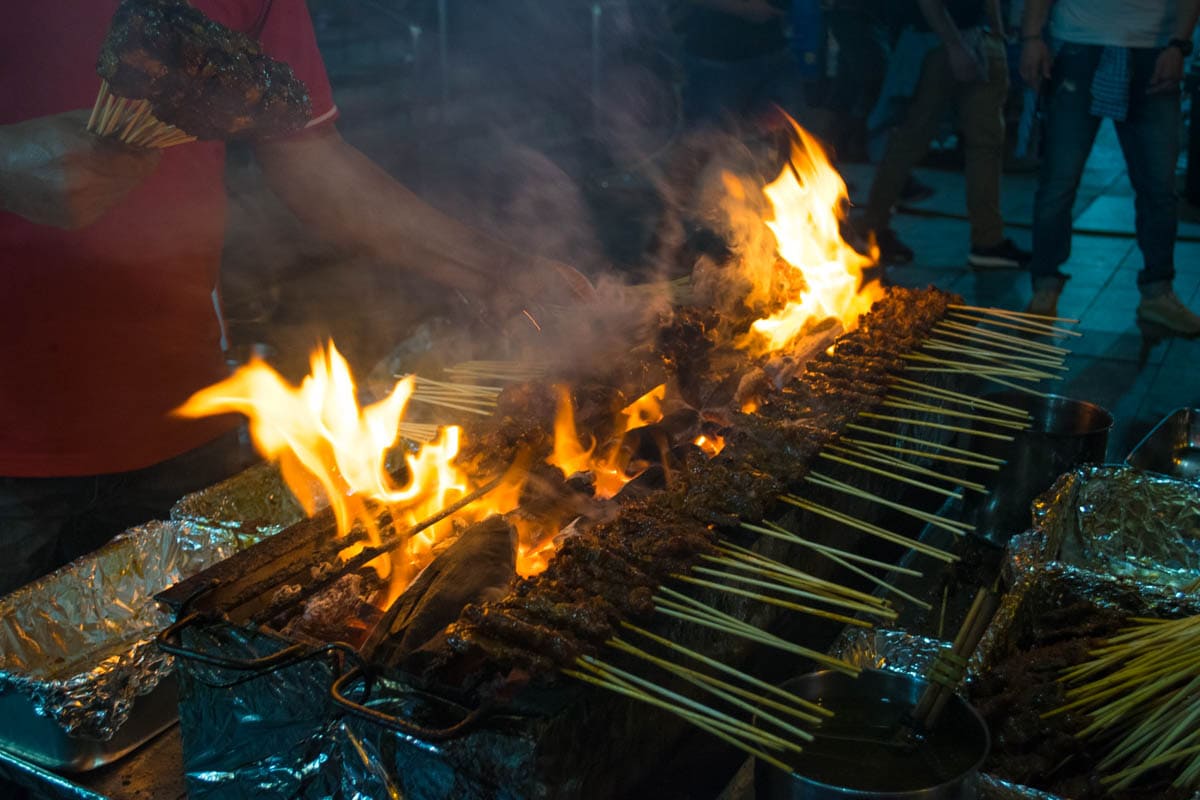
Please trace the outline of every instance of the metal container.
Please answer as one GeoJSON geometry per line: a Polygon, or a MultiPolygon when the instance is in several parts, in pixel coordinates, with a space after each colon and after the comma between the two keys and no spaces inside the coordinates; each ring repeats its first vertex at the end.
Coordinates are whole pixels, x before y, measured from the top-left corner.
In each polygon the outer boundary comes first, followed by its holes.
{"type": "Polygon", "coordinates": [[[1159,422],[1155,427],[1130,453],[1126,460],[1129,465],[1139,469],[1164,474],[1178,479],[1200,484],[1200,409],[1179,408],[1159,422]]]}
{"type": "Polygon", "coordinates": [[[889,671],[866,669],[856,679],[838,672],[824,671],[801,676],[784,684],[790,691],[836,712],[816,733],[816,738],[792,763],[794,770],[790,775],[766,763],[757,763],[755,783],[759,800],[973,800],[978,797],[979,770],[989,753],[990,739],[986,725],[971,706],[954,694],[935,728],[915,752],[890,744],[905,715],[915,706],[927,684],[923,679],[889,671]]]}
{"type": "Polygon", "coordinates": [[[975,477],[993,488],[988,495],[969,494],[964,500],[964,519],[974,525],[977,534],[1000,547],[1004,547],[1010,537],[1030,528],[1030,505],[1035,498],[1052,486],[1059,475],[1076,466],[1087,463],[1104,463],[1113,417],[1108,411],[1092,403],[1055,395],[1039,396],[1017,392],[990,395],[986,399],[1026,410],[1031,416],[1033,427],[1017,434],[1013,443],[973,436],[967,440],[966,447],[974,451],[1007,459],[999,472],[981,472],[975,477]]]}

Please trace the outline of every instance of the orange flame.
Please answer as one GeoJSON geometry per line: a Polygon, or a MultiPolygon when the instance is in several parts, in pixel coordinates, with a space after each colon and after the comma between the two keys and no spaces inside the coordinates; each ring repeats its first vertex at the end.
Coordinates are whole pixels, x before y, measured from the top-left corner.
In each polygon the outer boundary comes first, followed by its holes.
{"type": "MultiPolygon", "coordinates": [[[[385,400],[360,408],[350,367],[331,342],[327,351],[319,348],[310,359],[311,373],[294,387],[263,361],[255,359],[227,379],[194,394],[176,413],[187,418],[234,412],[246,415],[255,447],[263,457],[278,463],[285,482],[308,515],[314,514],[323,497],[332,508],[340,536],[360,524],[375,545],[380,541],[375,521],[379,504],[389,507],[398,529],[431,516],[471,491],[467,476],[453,462],[459,451],[461,429],[452,426],[441,429],[436,440],[404,455],[407,481],[399,486],[386,469],[387,456],[399,443],[401,422],[414,386],[411,377],[399,382],[385,400]]],[[[444,521],[414,536],[405,546],[403,562],[377,566],[382,573],[392,572],[393,597],[428,558],[435,542],[451,530],[451,521],[444,521]]],[[[475,519],[484,510],[471,507],[475,519]]]]}
{"type": "Polygon", "coordinates": [[[712,435],[712,436],[701,434],[692,442],[698,447],[710,458],[719,454],[724,449],[724,438],[718,435],[712,435]]]}
{"type": "MultiPolygon", "coordinates": [[[[746,272],[754,284],[746,302],[752,306],[764,300],[780,310],[754,323],[750,332],[739,342],[739,346],[760,354],[785,348],[812,325],[830,318],[838,320],[846,331],[855,328],[859,316],[884,294],[877,280],[863,286],[863,269],[877,262],[878,251],[873,246],[871,256],[861,255],[843,239],[840,229],[848,199],[844,181],[830,163],[819,143],[791,119],[793,134],[789,163],[763,191],[771,208],[771,216],[763,221],[775,238],[774,252],[767,255],[761,250],[745,253],[746,272]],[[775,255],[783,260],[789,270],[781,281],[775,270],[775,255]]],[[[725,184],[739,186],[731,198],[743,193],[735,177],[728,176],[725,184]]],[[[757,238],[744,234],[742,238],[750,242],[757,238]]]]}
{"type": "Polygon", "coordinates": [[[597,442],[593,439],[587,448],[581,443],[575,422],[573,405],[568,387],[561,385],[557,386],[558,400],[554,429],[555,436],[553,453],[546,459],[547,463],[557,467],[568,477],[579,472],[592,471],[596,481],[596,496],[607,499],[617,494],[623,486],[636,475],[627,475],[630,454],[621,450],[622,439],[625,433],[658,422],[663,416],[661,405],[666,393],[666,384],[661,384],[628,405],[619,413],[614,427],[619,433],[614,437],[612,447],[602,456],[595,456],[597,442]]]}

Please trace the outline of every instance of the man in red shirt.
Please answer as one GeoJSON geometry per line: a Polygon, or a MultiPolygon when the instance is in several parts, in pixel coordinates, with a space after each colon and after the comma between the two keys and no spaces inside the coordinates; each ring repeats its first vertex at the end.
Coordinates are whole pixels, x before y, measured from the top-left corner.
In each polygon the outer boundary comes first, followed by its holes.
{"type": "MultiPolygon", "coordinates": [[[[128,525],[160,516],[182,494],[209,484],[246,463],[227,418],[185,421],[169,416],[191,393],[226,376],[215,291],[225,226],[224,143],[199,141],[156,152],[139,152],[97,139],[83,129],[100,82],[94,64],[118,0],[39,0],[7,8],[0,32],[0,351],[0,542],[0,591],[6,591],[97,546],[128,525]]],[[[305,131],[254,143],[267,183],[310,229],[345,247],[386,259],[484,301],[496,315],[514,313],[529,295],[575,297],[591,290],[583,276],[554,261],[524,255],[435,211],[342,140],[333,123],[337,113],[306,8],[299,0],[193,0],[194,5],[217,22],[257,37],[268,54],[289,64],[309,89],[314,116],[305,131]]]]}

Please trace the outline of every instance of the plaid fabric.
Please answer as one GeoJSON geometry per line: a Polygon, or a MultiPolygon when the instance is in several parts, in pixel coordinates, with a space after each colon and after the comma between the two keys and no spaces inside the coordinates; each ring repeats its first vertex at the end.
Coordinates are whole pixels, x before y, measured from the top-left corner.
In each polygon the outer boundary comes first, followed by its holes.
{"type": "Polygon", "coordinates": [[[1118,122],[1124,121],[1127,117],[1129,105],[1130,81],[1129,50],[1123,47],[1105,46],[1102,51],[1099,63],[1093,76],[1091,91],[1092,97],[1090,112],[1093,116],[1111,119],[1118,122]]]}

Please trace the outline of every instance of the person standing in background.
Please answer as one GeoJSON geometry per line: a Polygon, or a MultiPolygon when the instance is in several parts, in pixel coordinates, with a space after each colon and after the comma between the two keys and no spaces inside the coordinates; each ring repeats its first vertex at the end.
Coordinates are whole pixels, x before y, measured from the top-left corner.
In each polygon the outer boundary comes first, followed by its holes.
{"type": "Polygon", "coordinates": [[[730,118],[744,121],[771,112],[774,104],[795,116],[802,105],[802,79],[794,53],[788,45],[786,26],[789,0],[677,0],[675,29],[682,41],[684,77],[684,115],[690,126],[717,123],[730,118]]]}
{"type": "Polygon", "coordinates": [[[890,217],[910,172],[925,156],[946,108],[955,104],[964,141],[967,207],[971,230],[968,263],[975,268],[1021,268],[1030,256],[1006,237],[999,203],[1005,144],[1004,110],[1009,84],[1003,25],[998,0],[918,0],[922,19],[942,42],[925,57],[918,83],[903,123],[893,131],[875,176],[860,227],[875,237],[883,263],[896,265],[910,263],[915,253],[890,228],[890,217]]]}
{"type": "Polygon", "coordinates": [[[1020,66],[1022,79],[1045,94],[1044,155],[1035,199],[1031,271],[1034,293],[1028,311],[1055,316],[1058,300],[1069,277],[1058,269],[1070,258],[1073,206],[1083,171],[1102,119],[1113,119],[1135,195],[1134,208],[1137,243],[1145,261],[1137,281],[1141,296],[1136,317],[1186,335],[1200,335],[1200,316],[1189,310],[1173,291],[1174,251],[1178,222],[1175,170],[1180,148],[1181,83],[1185,57],[1191,53],[1193,32],[1200,12],[1200,0],[1056,0],[1026,0],[1022,29],[1023,46],[1020,66]]]}

